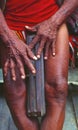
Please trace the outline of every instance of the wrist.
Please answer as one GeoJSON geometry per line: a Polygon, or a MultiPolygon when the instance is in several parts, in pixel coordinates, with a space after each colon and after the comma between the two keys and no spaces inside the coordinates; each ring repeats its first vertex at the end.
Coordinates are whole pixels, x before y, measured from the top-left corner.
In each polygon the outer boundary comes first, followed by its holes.
{"type": "Polygon", "coordinates": [[[8,41],[10,36],[11,36],[11,31],[6,22],[3,14],[0,8],[0,37],[4,43],[8,43],[6,42],[8,41]]]}
{"type": "Polygon", "coordinates": [[[67,1],[69,0],[65,0],[63,4],[62,5],[58,10],[51,18],[52,23],[57,24],[55,25],[59,26],[63,23],[66,22],[67,18],[74,12],[74,9],[75,11],[78,6],[77,1],[78,0],[73,0],[71,3],[71,0],[67,1]]]}
{"type": "Polygon", "coordinates": [[[54,27],[59,28],[60,24],[61,26],[61,22],[62,21],[58,20],[58,18],[56,14],[54,15],[51,17],[50,16],[49,23],[50,24],[54,27]]]}
{"type": "Polygon", "coordinates": [[[0,35],[1,39],[5,42],[7,41],[10,34],[10,29],[5,27],[4,27],[0,29],[0,35]]]}

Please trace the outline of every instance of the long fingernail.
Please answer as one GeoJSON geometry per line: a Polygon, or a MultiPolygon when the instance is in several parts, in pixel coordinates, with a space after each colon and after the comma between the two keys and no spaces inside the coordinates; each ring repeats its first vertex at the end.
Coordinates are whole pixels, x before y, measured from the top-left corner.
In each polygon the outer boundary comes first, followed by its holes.
{"type": "Polygon", "coordinates": [[[37,55],[37,58],[40,58],[40,55],[37,55]]]}
{"type": "Polygon", "coordinates": [[[35,56],[32,58],[35,60],[37,60],[37,57],[35,56]]]}
{"type": "Polygon", "coordinates": [[[45,57],[44,56],[44,60],[47,60],[49,58],[45,57]]]}
{"type": "Polygon", "coordinates": [[[25,76],[23,75],[20,76],[22,77],[20,78],[25,79],[25,76]]]}
{"type": "Polygon", "coordinates": [[[53,53],[53,56],[55,56],[55,53],[53,53]]]}
{"type": "Polygon", "coordinates": [[[34,70],[31,72],[34,74],[37,72],[34,70]]]}
{"type": "Polygon", "coordinates": [[[30,29],[30,27],[28,26],[24,26],[28,29],[30,29]]]}
{"type": "Polygon", "coordinates": [[[11,78],[15,81],[16,81],[16,78],[15,77],[11,78]]]}

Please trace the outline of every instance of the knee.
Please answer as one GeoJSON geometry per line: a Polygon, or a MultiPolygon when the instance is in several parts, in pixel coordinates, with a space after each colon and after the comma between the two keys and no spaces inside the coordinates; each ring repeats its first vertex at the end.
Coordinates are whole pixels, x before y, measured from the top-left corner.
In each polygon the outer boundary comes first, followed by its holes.
{"type": "Polygon", "coordinates": [[[59,77],[61,78],[56,78],[52,80],[51,81],[46,83],[46,97],[51,100],[53,100],[59,102],[65,102],[67,96],[67,92],[68,88],[67,79],[63,77],[59,77]]]}
{"type": "Polygon", "coordinates": [[[55,91],[55,96],[58,100],[59,101],[65,101],[66,97],[67,97],[67,93],[68,87],[67,80],[64,78],[61,79],[56,81],[56,83],[54,87],[55,87],[54,93],[55,91]]]}

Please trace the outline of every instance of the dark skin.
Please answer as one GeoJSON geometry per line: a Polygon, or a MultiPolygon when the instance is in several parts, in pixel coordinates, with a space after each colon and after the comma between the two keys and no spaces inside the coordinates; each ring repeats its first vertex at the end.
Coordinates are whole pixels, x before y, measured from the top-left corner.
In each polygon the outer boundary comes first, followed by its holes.
{"type": "MultiPolygon", "coordinates": [[[[33,48],[38,41],[40,41],[40,45],[38,49],[37,56],[39,58],[44,47],[44,45],[46,49],[45,50],[45,58],[46,60],[48,56],[48,52],[49,46],[52,46],[53,50],[52,48],[53,53],[51,54],[55,55],[55,46],[56,38],[59,26],[64,22],[69,15],[73,12],[76,7],[78,7],[78,2],[77,0],[73,0],[71,3],[71,0],[64,0],[64,3],[58,11],[51,17],[47,20],[37,25],[33,28],[31,28],[37,31],[37,33],[30,46],[30,48],[33,48]]],[[[30,70],[35,73],[35,69],[29,60],[29,58],[36,59],[30,50],[27,46],[28,45],[25,45],[21,44],[21,40],[20,42],[19,40],[11,31],[8,27],[2,14],[1,9],[0,12],[0,36],[1,38],[4,42],[7,47],[8,48],[11,48],[9,49],[8,50],[8,53],[10,53],[11,53],[11,56],[7,57],[7,59],[4,66],[4,75],[8,74],[7,73],[8,67],[12,66],[11,67],[13,80],[16,80],[16,76],[14,68],[15,64],[14,60],[16,60],[17,64],[19,64],[20,67],[21,65],[21,70],[19,69],[22,76],[23,77],[25,77],[25,73],[23,67],[22,62],[20,58],[21,55],[22,57],[23,58],[25,63],[30,70]],[[8,59],[10,59],[10,63],[9,65],[8,59]],[[18,48],[18,44],[19,42],[20,46],[18,48]],[[21,50],[21,49],[22,46],[23,50],[21,50]],[[15,57],[19,56],[18,57],[18,58],[15,57]],[[22,51],[23,52],[19,52],[21,51],[22,51]],[[12,44],[13,42],[13,46],[12,44]],[[9,52],[9,50],[11,51],[9,52]],[[9,58],[10,57],[12,58],[9,58]],[[18,59],[20,60],[17,60],[18,59]]]]}
{"type": "MultiPolygon", "coordinates": [[[[34,31],[37,31],[36,37],[35,38],[30,45],[30,50],[27,45],[22,44],[22,40],[21,42],[14,33],[9,29],[1,12],[0,13],[0,36],[3,41],[3,44],[0,44],[0,48],[2,67],[4,71],[4,79],[5,83],[4,88],[5,92],[5,96],[9,107],[15,123],[19,130],[62,130],[63,124],[64,123],[65,109],[67,93],[67,88],[68,68],[69,51],[68,38],[68,32],[65,24],[62,24],[71,13],[78,5],[78,0],[69,0],[65,0],[64,4],[62,6],[52,17],[45,21],[37,25],[37,30],[35,29],[36,27],[34,27],[34,31]],[[27,67],[32,71],[35,71],[29,60],[29,65],[28,62],[27,62],[29,58],[34,58],[33,54],[31,54],[31,50],[35,45],[37,41],[40,41],[40,47],[38,48],[37,57],[39,58],[44,47],[45,47],[45,52],[44,56],[46,60],[45,63],[45,84],[46,104],[46,114],[41,123],[41,125],[39,128],[38,124],[37,119],[28,118],[26,114],[26,94],[27,94],[25,81],[21,79],[21,75],[25,77],[25,73],[24,70],[23,65],[25,61],[27,67]],[[22,65],[21,69],[23,69],[22,72],[18,66],[18,63],[20,67],[22,65]],[[22,62],[21,58],[22,56],[23,61],[24,62],[22,62]],[[18,58],[19,60],[21,62],[18,62],[18,58]],[[52,55],[54,52],[54,56],[52,55]],[[29,54],[28,52],[29,49],[29,54]]],[[[30,29],[33,30],[33,28],[30,29]]]]}
{"type": "MultiPolygon", "coordinates": [[[[20,74],[20,73],[17,66],[15,66],[16,74],[16,81],[13,81],[11,77],[11,72],[9,67],[8,72],[8,73],[6,77],[4,79],[4,85],[5,97],[10,110],[13,118],[16,125],[19,130],[52,130],[50,129],[57,130],[62,130],[64,120],[65,112],[65,108],[67,92],[67,84],[68,66],[69,53],[68,36],[68,32],[65,24],[63,24],[60,28],[58,32],[56,43],[56,55],[54,58],[52,55],[51,48],[49,48],[49,57],[45,62],[45,85],[46,103],[46,112],[45,116],[42,121],[40,127],[36,118],[28,118],[26,114],[26,105],[27,101],[26,98],[27,94],[26,85],[24,81],[24,80],[21,79],[20,74]],[[62,35],[62,39],[61,37],[62,35]]],[[[2,55],[1,54],[2,69],[6,60],[6,48],[3,46],[2,46],[0,51],[2,55]]]]}
{"type": "Polygon", "coordinates": [[[43,50],[44,46],[46,46],[46,49],[44,58],[46,59],[48,58],[48,54],[49,46],[53,47],[52,48],[52,53],[54,57],[55,55],[55,46],[57,34],[58,30],[60,26],[73,11],[75,9],[78,7],[78,2],[77,0],[73,0],[71,3],[71,0],[64,0],[64,2],[62,6],[58,11],[58,12],[54,14],[55,15],[49,18],[49,19],[42,22],[32,28],[31,28],[27,26],[25,27],[28,29],[33,31],[37,31],[37,33],[35,37],[31,43],[30,46],[30,48],[33,48],[38,41],[40,42],[40,46],[39,46],[37,54],[37,58],[40,58],[41,53],[43,50]]]}
{"type": "Polygon", "coordinates": [[[0,36],[3,41],[3,45],[1,46],[5,46],[7,51],[6,56],[7,54],[7,57],[4,65],[3,72],[4,70],[4,74],[6,77],[8,70],[9,67],[11,69],[12,79],[15,80],[16,80],[15,65],[17,65],[20,72],[20,75],[22,79],[25,79],[25,75],[26,77],[24,70],[23,63],[27,66],[32,73],[35,73],[36,71],[34,67],[30,61],[30,59],[37,60],[36,56],[34,55],[27,45],[23,43],[23,41],[18,38],[14,32],[9,29],[4,19],[4,17],[1,11],[0,9],[0,17],[1,15],[0,25],[1,29],[0,27],[0,36]]]}

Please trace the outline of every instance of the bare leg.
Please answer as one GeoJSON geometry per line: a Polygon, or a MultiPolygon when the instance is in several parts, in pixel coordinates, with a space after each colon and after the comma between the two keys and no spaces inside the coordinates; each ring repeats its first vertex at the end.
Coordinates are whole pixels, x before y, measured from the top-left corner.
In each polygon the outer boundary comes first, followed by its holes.
{"type": "Polygon", "coordinates": [[[56,43],[56,56],[54,57],[52,57],[51,48],[49,54],[49,58],[45,63],[45,71],[46,69],[45,75],[46,79],[45,83],[46,93],[46,95],[47,111],[45,116],[42,122],[41,126],[41,130],[62,130],[64,120],[65,112],[65,108],[67,92],[67,83],[68,67],[69,51],[68,38],[68,34],[67,29],[65,25],[66,24],[62,25],[60,29],[59,30],[56,43]]]}
{"type": "MultiPolygon", "coordinates": [[[[33,118],[34,119],[29,119],[26,114],[26,92],[27,94],[26,89],[25,82],[22,80],[21,80],[18,68],[16,67],[17,80],[15,81],[13,81],[10,74],[10,70],[8,70],[8,74],[6,78],[5,79],[5,83],[4,87],[6,100],[11,112],[13,118],[16,125],[19,130],[37,130],[39,129],[37,120],[33,118]]],[[[4,63],[6,59],[6,50],[5,48],[1,46],[0,48],[1,48],[2,67],[3,67],[4,63]]]]}

